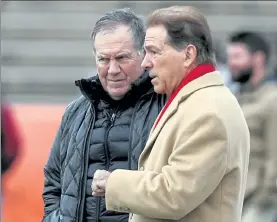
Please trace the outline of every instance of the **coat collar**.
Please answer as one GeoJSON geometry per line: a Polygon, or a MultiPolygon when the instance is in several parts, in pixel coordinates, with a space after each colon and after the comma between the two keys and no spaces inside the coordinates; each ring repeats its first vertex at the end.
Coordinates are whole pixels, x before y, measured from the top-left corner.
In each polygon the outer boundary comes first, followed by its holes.
{"type": "Polygon", "coordinates": [[[180,84],[174,91],[168,100],[159,116],[156,121],[154,127],[156,127],[156,126],[162,117],[164,113],[170,105],[171,103],[183,87],[184,87],[189,83],[202,76],[207,74],[207,73],[215,71],[215,67],[211,64],[200,64],[190,71],[182,81],[180,84]]]}
{"type": "Polygon", "coordinates": [[[169,118],[177,112],[179,104],[185,100],[191,95],[195,92],[204,88],[215,86],[220,86],[224,85],[224,82],[218,71],[214,71],[206,74],[198,78],[193,81],[188,83],[187,85],[182,88],[173,100],[170,105],[167,109],[162,117],[156,127],[153,127],[155,126],[158,119],[158,117],[156,120],[152,128],[146,145],[144,150],[141,155],[140,160],[141,160],[148,155],[145,155],[150,152],[153,145],[154,145],[155,141],[166,122],[170,119],[169,118]]]}

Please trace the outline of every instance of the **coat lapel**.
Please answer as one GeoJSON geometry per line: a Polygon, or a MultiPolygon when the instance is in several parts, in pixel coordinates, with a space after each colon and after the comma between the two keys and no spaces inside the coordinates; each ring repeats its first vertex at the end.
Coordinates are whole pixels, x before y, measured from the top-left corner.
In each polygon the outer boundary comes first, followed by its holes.
{"type": "MultiPolygon", "coordinates": [[[[145,148],[141,154],[139,161],[139,164],[145,160],[149,154],[160,132],[163,128],[166,123],[174,113],[176,113],[178,109],[179,104],[195,92],[201,89],[213,86],[217,86],[224,85],[224,83],[219,73],[220,72],[215,71],[207,74],[191,82],[182,88],[181,90],[178,94],[174,99],[161,118],[157,125],[156,124],[158,117],[157,118],[150,132],[150,134],[147,142],[145,148]]],[[[160,112],[159,117],[161,114],[160,112]]]]}

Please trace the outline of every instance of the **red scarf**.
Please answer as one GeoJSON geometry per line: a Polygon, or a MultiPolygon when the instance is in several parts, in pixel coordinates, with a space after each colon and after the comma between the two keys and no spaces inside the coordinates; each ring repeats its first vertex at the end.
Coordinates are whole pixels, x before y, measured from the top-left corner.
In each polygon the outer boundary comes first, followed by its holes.
{"type": "Polygon", "coordinates": [[[156,122],[154,128],[156,127],[163,115],[171,103],[183,87],[194,80],[208,73],[212,72],[216,70],[214,66],[211,64],[201,64],[197,66],[191,71],[190,71],[182,81],[180,85],[177,88],[172,94],[165,105],[160,114],[157,121],[156,122]]]}

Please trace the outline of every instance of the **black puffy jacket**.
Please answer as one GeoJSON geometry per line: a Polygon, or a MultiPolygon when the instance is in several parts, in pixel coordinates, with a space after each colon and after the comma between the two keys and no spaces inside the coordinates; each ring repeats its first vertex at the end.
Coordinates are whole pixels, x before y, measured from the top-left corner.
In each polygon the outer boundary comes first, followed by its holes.
{"type": "Polygon", "coordinates": [[[94,172],[98,169],[105,169],[111,171],[118,169],[131,169],[136,170],[140,153],[141,153],[146,143],[150,131],[155,120],[165,103],[165,97],[155,93],[147,72],[132,85],[130,90],[124,98],[119,101],[115,101],[110,98],[103,89],[98,78],[94,77],[87,80],[83,79],[75,82],[82,92],[83,96],[69,104],[64,114],[48,160],[44,169],[45,177],[45,182],[43,194],[44,204],[44,222],[49,221],[53,222],[57,221],[72,222],[100,221],[107,222],[128,221],[128,215],[124,213],[118,213],[107,211],[105,207],[105,202],[103,198],[95,197],[91,196],[91,183],[94,172]]]}

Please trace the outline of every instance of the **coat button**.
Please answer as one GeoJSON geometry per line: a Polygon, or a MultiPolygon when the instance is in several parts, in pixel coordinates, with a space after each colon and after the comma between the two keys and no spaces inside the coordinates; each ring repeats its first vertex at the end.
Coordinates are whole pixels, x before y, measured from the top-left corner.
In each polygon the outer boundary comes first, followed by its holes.
{"type": "Polygon", "coordinates": [[[142,165],[139,170],[142,171],[144,171],[144,167],[142,165]]]}

